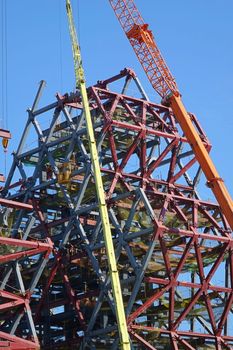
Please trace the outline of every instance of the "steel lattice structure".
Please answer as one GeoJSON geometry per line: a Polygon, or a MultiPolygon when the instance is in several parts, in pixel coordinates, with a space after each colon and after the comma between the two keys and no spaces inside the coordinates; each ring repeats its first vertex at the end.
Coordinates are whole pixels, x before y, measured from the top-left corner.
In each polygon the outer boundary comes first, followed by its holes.
{"type": "MultiPolygon", "coordinates": [[[[37,349],[40,347],[33,320],[30,304],[30,300],[39,279],[48,260],[53,247],[53,243],[48,237],[40,240],[34,240],[29,236],[31,228],[38,218],[33,213],[34,206],[30,203],[20,202],[0,197],[0,219],[1,223],[0,228],[0,315],[1,322],[0,331],[0,345],[1,349],[37,349]],[[14,222],[16,219],[21,221],[20,229],[14,229],[14,222]],[[26,272],[32,266],[34,266],[34,270],[28,277],[26,272]],[[27,218],[22,219],[24,212],[27,218]]],[[[3,145],[6,150],[11,135],[9,131],[1,129],[0,136],[3,140],[3,145]]],[[[1,183],[5,181],[4,177],[1,173],[0,178],[1,183]]],[[[37,107],[35,102],[33,108],[37,107]]],[[[4,192],[2,186],[0,190],[4,192]]]]}
{"type": "MultiPolygon", "coordinates": [[[[199,349],[232,349],[233,343],[232,329],[233,275],[232,235],[229,226],[217,204],[200,199],[197,190],[201,171],[191,148],[183,134],[171,108],[150,102],[133,71],[126,69],[119,74],[88,89],[88,96],[98,149],[113,238],[132,349],[199,349]],[[127,90],[132,81],[139,97],[127,96],[127,90]],[[112,86],[118,89],[114,93],[112,86]]],[[[59,95],[54,103],[38,109],[37,106],[43,85],[42,83],[29,115],[28,120],[2,195],[2,200],[16,201],[29,208],[16,209],[6,214],[7,228],[2,235],[0,243],[7,246],[11,232],[19,244],[17,250],[3,253],[8,259],[0,260],[3,279],[1,299],[8,298],[9,285],[20,290],[11,294],[18,306],[7,303],[8,314],[16,316],[7,318],[3,301],[1,307],[1,331],[11,339],[26,341],[36,332],[42,349],[119,349],[119,343],[114,304],[93,175],[82,105],[79,93],[59,95]],[[20,307],[29,317],[31,309],[30,327],[17,315],[20,307]],[[20,248],[29,246],[36,250],[30,259],[30,250],[20,248]],[[24,309],[19,305],[23,295],[27,295],[23,305],[28,305],[24,309]],[[27,146],[36,139],[37,145],[27,146]]],[[[209,152],[211,147],[208,140],[195,116],[190,113],[190,118],[209,152]]]]}

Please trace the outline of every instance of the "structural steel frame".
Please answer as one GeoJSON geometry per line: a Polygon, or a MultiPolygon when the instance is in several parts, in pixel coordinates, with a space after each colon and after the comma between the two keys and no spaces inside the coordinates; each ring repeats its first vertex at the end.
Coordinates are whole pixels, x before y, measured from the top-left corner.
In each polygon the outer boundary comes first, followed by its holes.
{"type": "MultiPolygon", "coordinates": [[[[233,293],[233,247],[231,230],[218,205],[200,198],[196,189],[201,179],[201,170],[189,144],[184,136],[171,108],[150,102],[133,71],[126,68],[117,75],[88,88],[88,98],[95,133],[117,264],[132,349],[232,349],[233,338],[231,334],[233,293]],[[137,90],[137,97],[127,96],[127,90],[132,82],[137,90]],[[119,94],[119,87],[122,80],[122,89],[119,94]],[[112,91],[115,85],[118,92],[112,91]]],[[[57,101],[47,106],[28,110],[29,118],[3,191],[2,199],[33,205],[33,210],[20,209],[15,216],[12,231],[16,240],[26,224],[31,241],[51,239],[54,245],[41,278],[35,278],[34,291],[29,300],[36,331],[42,348],[119,349],[119,337],[102,228],[87,137],[86,125],[79,93],[63,95],[57,94],[57,101]],[[25,147],[31,127],[38,144],[29,150],[25,147]],[[48,125],[43,129],[40,120],[46,120],[48,125]],[[53,116],[49,122],[48,115],[53,116]]],[[[193,125],[199,134],[206,149],[210,152],[211,146],[196,117],[190,114],[193,125]]],[[[22,266],[22,275],[30,279],[37,270],[38,263],[29,268],[22,266]]],[[[38,104],[43,86],[42,82],[34,104],[38,104]]],[[[26,330],[24,323],[20,331],[26,330]]]]}

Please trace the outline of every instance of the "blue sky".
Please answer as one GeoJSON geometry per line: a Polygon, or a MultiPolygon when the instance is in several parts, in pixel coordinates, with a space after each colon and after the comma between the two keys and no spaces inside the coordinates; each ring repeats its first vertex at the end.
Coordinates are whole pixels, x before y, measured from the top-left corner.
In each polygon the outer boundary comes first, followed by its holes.
{"type": "MultiPolygon", "coordinates": [[[[141,14],[152,30],[158,45],[177,82],[188,110],[197,116],[213,146],[211,154],[219,173],[223,177],[232,196],[233,194],[232,136],[233,130],[233,93],[232,89],[233,73],[233,47],[232,43],[233,31],[233,0],[189,0],[165,0],[135,0],[141,14]]],[[[44,79],[48,82],[43,98],[43,104],[52,102],[57,91],[64,92],[73,90],[74,78],[72,56],[65,9],[65,0],[25,0],[21,1],[9,0],[1,0],[0,4],[7,3],[7,72],[8,79],[7,86],[8,126],[13,136],[8,153],[7,168],[11,164],[10,153],[15,150],[27,118],[26,109],[31,106],[40,80],[44,79]]],[[[80,39],[83,59],[88,85],[117,73],[124,67],[130,67],[135,70],[151,100],[159,101],[158,96],[154,93],[109,4],[107,0],[73,0],[75,19],[80,39]]],[[[2,98],[0,98],[0,111],[3,115],[2,98]]],[[[0,96],[2,96],[2,84],[0,84],[0,96]]],[[[1,161],[5,157],[1,150],[1,161]]],[[[2,52],[0,59],[2,68],[2,52]]],[[[0,169],[4,173],[4,165],[0,169]]],[[[0,29],[2,39],[2,25],[0,29]]]]}

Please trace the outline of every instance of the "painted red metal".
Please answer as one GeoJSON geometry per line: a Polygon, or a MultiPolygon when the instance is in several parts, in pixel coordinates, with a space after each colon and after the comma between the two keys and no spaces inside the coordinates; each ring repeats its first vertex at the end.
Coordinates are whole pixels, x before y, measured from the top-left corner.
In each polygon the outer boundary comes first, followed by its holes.
{"type": "Polygon", "coordinates": [[[32,210],[33,206],[31,204],[23,203],[12,200],[4,199],[5,198],[0,198],[0,204],[3,206],[11,208],[24,209],[28,210],[32,210]]]}
{"type": "MultiPolygon", "coordinates": [[[[53,244],[49,238],[44,242],[36,241],[28,241],[20,239],[15,239],[7,237],[0,237],[0,249],[1,253],[0,257],[1,279],[1,284],[5,272],[4,269],[4,263],[9,272],[9,264],[19,264],[22,259],[26,259],[33,256],[35,259],[42,255],[48,259],[53,247],[53,244]]],[[[0,315],[5,318],[4,321],[10,320],[17,316],[26,314],[31,314],[31,310],[29,305],[33,290],[22,290],[18,289],[18,285],[16,281],[13,289],[8,283],[13,284],[13,275],[11,273],[10,282],[4,284],[6,291],[1,286],[0,295],[0,315]]],[[[24,336],[18,336],[9,334],[7,331],[0,331],[0,345],[1,349],[13,349],[17,350],[24,349],[39,349],[40,347],[37,337],[35,337],[28,339],[24,336]]]]}
{"type": "MultiPolygon", "coordinates": [[[[108,85],[121,77],[128,79],[136,76],[129,70],[125,70],[115,77],[99,82],[88,90],[96,136],[99,143],[102,173],[116,250],[129,331],[134,349],[171,349],[175,350],[212,349],[224,350],[233,347],[233,337],[228,331],[227,323],[231,318],[233,295],[233,238],[227,222],[218,205],[210,201],[198,199],[196,185],[199,174],[197,161],[170,108],[139,98],[127,96],[125,92],[117,93],[110,91],[108,85]],[[228,274],[224,282],[220,281],[226,266],[228,274]]],[[[49,242],[50,259],[44,274],[41,278],[33,300],[20,295],[16,301],[22,306],[24,301],[31,302],[32,312],[40,341],[45,349],[71,347],[111,348],[117,339],[114,314],[111,309],[111,288],[103,277],[109,275],[106,266],[106,254],[101,233],[98,210],[96,205],[93,178],[88,183],[79,202],[75,202],[85,181],[87,160],[82,158],[85,150],[88,154],[88,148],[82,127],[73,134],[81,115],[82,108],[78,95],[58,97],[58,109],[68,112],[71,108],[75,116],[71,127],[71,113],[62,121],[54,132],[52,143],[58,139],[59,152],[54,162],[60,170],[61,163],[67,161],[65,151],[71,139],[65,140],[66,135],[72,135],[72,141],[78,138],[73,158],[76,162],[67,184],[58,184],[56,168],[51,166],[48,178],[31,188],[28,197],[25,189],[20,192],[21,181],[9,183],[8,189],[14,188],[18,195],[15,199],[25,210],[25,221],[32,213],[37,218],[30,232],[30,240],[23,242],[19,240],[12,241],[9,237],[0,237],[0,245],[15,247],[19,244],[21,250],[3,255],[0,260],[21,259],[24,254],[39,253],[46,254],[46,243],[35,242],[35,238],[44,239],[48,236],[54,243],[54,249],[49,242]],[[32,192],[34,197],[28,205],[28,200],[32,192]],[[69,237],[61,244],[67,231],[69,237]],[[79,211],[75,211],[80,203],[79,211]]],[[[208,152],[211,146],[196,118],[191,116],[208,152]]],[[[48,152],[55,158],[55,147],[53,143],[51,147],[47,146],[44,163],[48,162],[48,152]]],[[[2,308],[8,309],[14,300],[14,296],[5,299],[2,308]]],[[[47,168],[42,166],[38,171],[39,180],[45,177],[47,168]]],[[[25,271],[30,277],[37,267],[33,265],[25,271]]],[[[28,157],[21,156],[22,165],[28,161],[28,157]]],[[[43,131],[46,136],[53,129],[53,125],[47,130],[43,131]]]]}
{"type": "Polygon", "coordinates": [[[13,336],[11,335],[0,331],[0,338],[4,340],[0,342],[1,349],[23,350],[35,350],[40,349],[40,346],[38,342],[36,343],[21,338],[16,336],[13,336]]]}

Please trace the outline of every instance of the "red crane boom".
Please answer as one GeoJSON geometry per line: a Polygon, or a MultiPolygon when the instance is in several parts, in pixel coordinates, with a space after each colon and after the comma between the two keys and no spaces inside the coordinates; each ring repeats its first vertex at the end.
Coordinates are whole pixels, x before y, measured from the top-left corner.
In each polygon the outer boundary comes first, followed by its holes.
{"type": "Polygon", "coordinates": [[[145,23],[138,10],[134,2],[135,1],[119,0],[109,0],[121,25],[127,36],[147,76],[153,87],[162,98],[166,97],[171,93],[179,92],[174,78],[171,73],[156,44],[151,30],[148,29],[148,24],[145,23]]]}
{"type": "Polygon", "coordinates": [[[120,23],[135,52],[153,87],[166,103],[170,105],[185,135],[191,146],[196,158],[200,165],[207,179],[207,184],[212,190],[232,230],[233,228],[233,203],[230,195],[223,181],[219,175],[209,155],[208,151],[202,141],[191,119],[182,102],[180,94],[175,81],[155,42],[153,35],[148,26],[143,20],[133,0],[109,0],[110,3],[120,23]]]}

